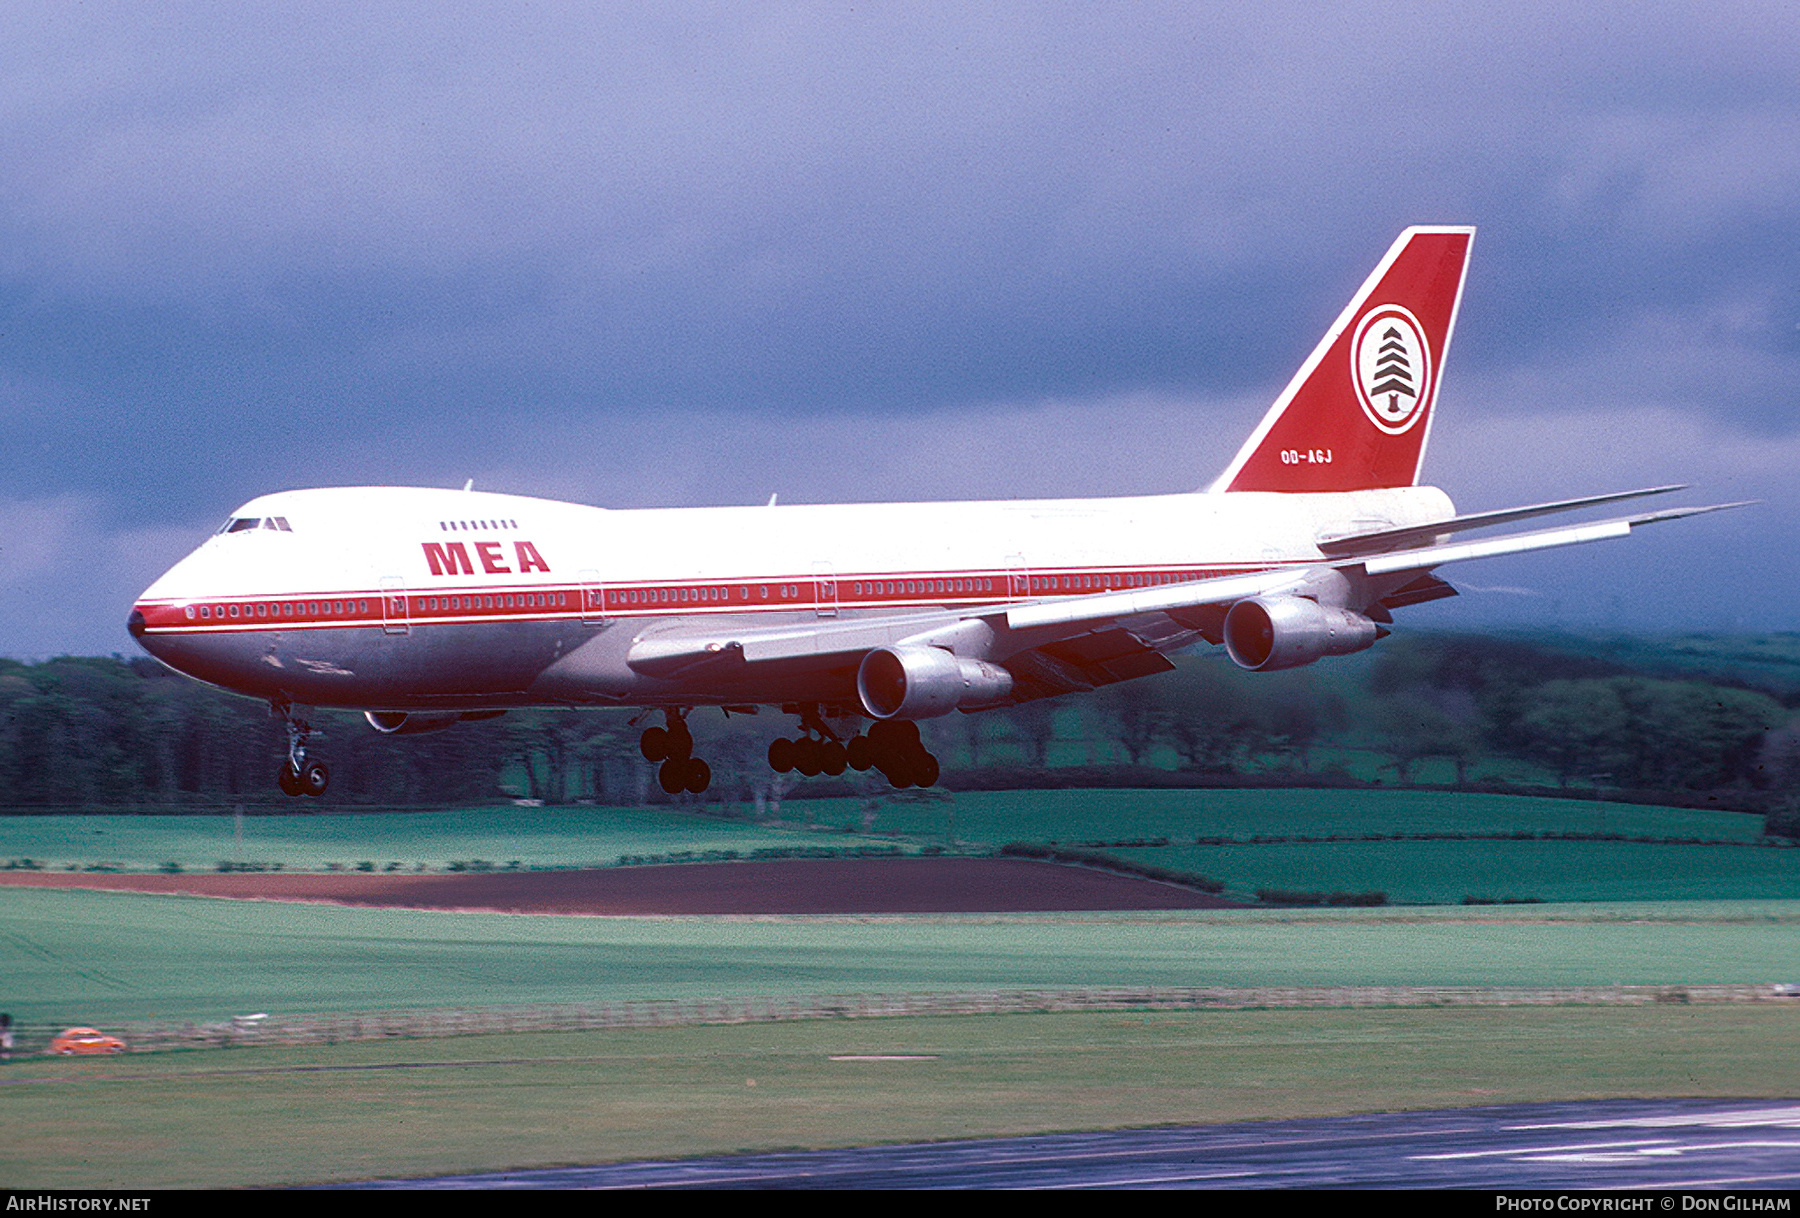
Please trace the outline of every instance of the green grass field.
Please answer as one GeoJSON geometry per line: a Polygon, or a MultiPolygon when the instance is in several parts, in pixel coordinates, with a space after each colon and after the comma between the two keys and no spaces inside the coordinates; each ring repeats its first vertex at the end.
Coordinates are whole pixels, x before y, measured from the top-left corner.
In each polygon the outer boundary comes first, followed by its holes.
{"type": "Polygon", "coordinates": [[[1430,841],[1121,849],[1110,854],[1225,880],[1231,892],[1248,894],[1260,889],[1312,892],[1384,892],[1392,903],[1456,903],[1464,899],[1564,901],[1665,901],[1761,898],[1800,899],[1800,850],[1712,846],[1675,846],[1624,842],[1430,841]]]}
{"type": "MultiPolygon", "coordinates": [[[[1393,790],[1076,790],[967,792],[942,801],[884,804],[874,828],[942,840],[952,817],[958,840],[995,844],[1016,840],[1071,842],[1136,838],[1354,833],[1573,831],[1751,841],[1761,837],[1762,818],[1741,813],[1521,796],[1393,790]]],[[[862,803],[852,800],[819,800],[784,804],[788,816],[809,815],[825,826],[860,826],[862,803]]]]}
{"type": "Polygon", "coordinates": [[[297,1048],[220,1050],[116,1059],[17,1063],[0,1071],[8,1134],[0,1142],[0,1176],[10,1188],[128,1188],[269,1185],[775,1149],[1518,1102],[1632,1096],[1786,1097],[1800,1092],[1800,1009],[1762,1006],[1201,1012],[884,1019],[480,1037],[297,1048]],[[832,1062],[833,1054],[926,1054],[924,1062],[832,1062]]]}
{"type": "MultiPolygon", "coordinates": [[[[0,1178],[13,1187],[274,1184],[759,1149],[1602,1096],[1794,1095],[1800,1086],[1800,1008],[1762,1005],[977,1016],[673,1028],[184,1052],[84,1061],[23,1060],[0,1070],[9,1136],[0,1139],[0,1178]],[[924,1052],[936,1061],[886,1064],[830,1062],[831,1053],[924,1052]]],[[[698,918],[575,918],[400,911],[0,887],[0,1007],[28,1026],[219,1020],[254,1011],[290,1014],[667,999],[1100,986],[1666,985],[1800,981],[1800,900],[1626,900],[1622,898],[1796,896],[1794,850],[1626,843],[1441,841],[1113,849],[1226,879],[1234,889],[1382,889],[1411,900],[1520,896],[1577,898],[1593,903],[1071,915],[698,918]]],[[[1608,832],[1752,842],[1761,826],[1752,816],[1577,802],[1404,792],[1062,792],[967,794],[950,801],[883,802],[876,823],[910,849],[949,835],[969,844],[1380,832],[1608,832]]],[[[242,859],[313,871],[334,863],[589,865],[640,855],[891,841],[653,811],[501,809],[444,813],[247,819],[242,859]]],[[[230,817],[0,819],[0,857],[150,870],[169,860],[200,868],[238,856],[230,817]]],[[[860,802],[820,801],[783,808],[790,820],[860,827],[860,802]]]]}
{"type": "Polygon", "coordinates": [[[582,807],[530,808],[504,806],[451,811],[345,815],[250,816],[243,819],[241,848],[231,816],[0,816],[0,860],[31,858],[53,868],[107,866],[126,871],[151,871],[170,861],[189,869],[212,869],[221,861],[280,864],[287,870],[324,870],[330,863],[350,869],[360,862],[440,871],[457,862],[485,861],[497,866],[585,867],[615,865],[621,856],[816,846],[853,847],[872,839],[834,835],[823,842],[818,834],[674,810],[582,807]]]}
{"type": "MultiPolygon", "coordinates": [[[[1408,791],[1232,790],[1208,791],[1066,791],[966,793],[943,801],[884,807],[875,826],[914,837],[995,845],[1016,840],[1072,843],[1170,839],[1167,848],[1107,847],[1109,853],[1224,881],[1233,895],[1248,896],[1260,888],[1306,891],[1382,891],[1394,902],[1459,902],[1466,896],[1554,901],[1800,898],[1800,849],[1749,847],[1762,839],[1762,818],[1739,813],[1530,797],[1408,791]],[[1698,839],[1747,845],[1669,845],[1624,841],[1402,841],[1194,846],[1193,839],[1378,834],[1506,834],[1514,832],[1596,834],[1698,839]]],[[[860,804],[822,800],[807,809],[821,825],[859,824],[860,804]]]]}
{"type": "Polygon", "coordinates": [[[873,837],[859,833],[866,803],[851,799],[787,802],[784,825],[762,825],[668,809],[476,809],[451,812],[245,818],[240,849],[231,817],[69,816],[0,818],[0,860],[30,858],[54,869],[107,868],[148,871],[172,862],[188,870],[213,868],[224,859],[313,871],[334,867],[440,871],[479,860],[491,866],[552,867],[613,865],[623,857],[674,857],[773,849],[960,845],[987,849],[1015,840],[1085,843],[1169,839],[1170,846],[1150,849],[1107,846],[1112,853],[1224,881],[1230,893],[1247,899],[1260,888],[1306,891],[1384,892],[1391,902],[1454,903],[1468,897],[1554,901],[1800,899],[1800,850],[1757,847],[1762,819],[1747,814],[1546,798],[1408,791],[1237,790],[1195,791],[1068,790],[916,795],[879,804],[873,837]],[[1376,834],[1502,834],[1518,832],[1693,838],[1720,844],[1672,845],[1625,841],[1403,841],[1195,846],[1193,839],[1376,834]]]}
{"type": "Polygon", "coordinates": [[[221,1019],[250,1012],[293,1013],[733,996],[1097,986],[1440,985],[1503,986],[1800,982],[1800,902],[1759,902],[1292,911],[1262,910],[1076,915],[694,918],[588,918],[382,910],[94,892],[0,888],[0,1008],[31,1024],[221,1019]]]}

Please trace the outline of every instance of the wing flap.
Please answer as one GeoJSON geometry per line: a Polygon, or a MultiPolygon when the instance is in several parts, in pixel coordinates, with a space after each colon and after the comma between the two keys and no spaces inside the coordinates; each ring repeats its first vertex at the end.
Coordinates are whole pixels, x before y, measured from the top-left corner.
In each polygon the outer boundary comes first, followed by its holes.
{"type": "Polygon", "coordinates": [[[750,663],[848,655],[895,643],[954,624],[971,615],[962,612],[936,611],[927,614],[910,613],[881,617],[829,620],[781,628],[732,628],[705,622],[700,628],[644,636],[632,643],[625,660],[633,670],[650,676],[671,677],[702,663],[723,660],[750,663]]]}

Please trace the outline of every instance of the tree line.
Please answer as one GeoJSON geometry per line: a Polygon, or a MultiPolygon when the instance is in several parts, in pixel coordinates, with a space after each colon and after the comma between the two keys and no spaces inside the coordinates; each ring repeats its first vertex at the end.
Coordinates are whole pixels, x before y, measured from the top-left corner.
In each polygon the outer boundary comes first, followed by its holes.
{"type": "MultiPolygon", "coordinates": [[[[1081,695],[929,722],[923,727],[952,784],[975,772],[1025,773],[1074,766],[1135,770],[1143,766],[1220,782],[1250,777],[1308,782],[1335,779],[1483,784],[1504,768],[1535,775],[1539,785],[1636,791],[1753,793],[1777,814],[1800,792],[1800,730],[1793,727],[1800,691],[1757,689],[1723,676],[1643,671],[1569,650],[1505,639],[1430,635],[1389,639],[1371,656],[1284,673],[1248,675],[1213,655],[1180,656],[1174,672],[1081,695]]],[[[0,662],[0,805],[17,810],[95,807],[213,807],[223,803],[286,804],[272,782],[287,747],[280,725],[264,705],[178,676],[152,660],[111,657],[0,662]]],[[[661,799],[627,712],[532,710],[422,736],[382,737],[352,713],[315,712],[316,746],[334,772],[325,805],[407,807],[518,798],[632,804],[661,799]]],[[[762,758],[770,739],[793,730],[787,716],[729,717],[708,709],[691,717],[700,751],[714,768],[715,798],[763,802],[795,786],[771,773],[762,758]]]]}

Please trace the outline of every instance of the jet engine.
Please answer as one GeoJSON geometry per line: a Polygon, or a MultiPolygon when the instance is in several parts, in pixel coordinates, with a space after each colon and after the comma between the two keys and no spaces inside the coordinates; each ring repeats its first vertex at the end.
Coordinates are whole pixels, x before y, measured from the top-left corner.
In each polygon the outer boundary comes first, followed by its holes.
{"type": "Polygon", "coordinates": [[[1298,597],[1256,597],[1237,602],[1226,615],[1223,640],[1234,663],[1251,671],[1270,671],[1308,665],[1326,655],[1344,655],[1363,650],[1388,633],[1369,618],[1350,610],[1321,605],[1312,600],[1298,597]]]}
{"type": "Polygon", "coordinates": [[[1005,700],[1012,693],[1013,675],[1003,667],[979,660],[960,657],[936,647],[876,648],[865,655],[858,669],[857,689],[865,711],[878,720],[897,719],[913,720],[944,715],[954,710],[990,706],[1005,700]]]}
{"type": "Polygon", "coordinates": [[[367,711],[364,718],[376,731],[385,735],[401,735],[422,734],[444,730],[460,722],[496,718],[505,711],[445,712],[424,714],[408,712],[383,712],[367,711]]]}

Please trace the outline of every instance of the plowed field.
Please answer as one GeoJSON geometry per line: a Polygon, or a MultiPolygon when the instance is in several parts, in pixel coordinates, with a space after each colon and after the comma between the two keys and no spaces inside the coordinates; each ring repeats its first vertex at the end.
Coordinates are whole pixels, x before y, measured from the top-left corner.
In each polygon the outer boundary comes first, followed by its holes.
{"type": "Polygon", "coordinates": [[[1035,912],[1228,908],[1237,903],[1173,885],[1082,868],[1026,860],[983,858],[789,860],[568,870],[445,874],[330,873],[192,874],[128,874],[17,872],[0,875],[0,883],[36,887],[65,887],[398,908],[611,916],[1035,912]]]}

